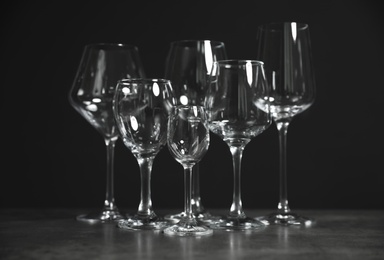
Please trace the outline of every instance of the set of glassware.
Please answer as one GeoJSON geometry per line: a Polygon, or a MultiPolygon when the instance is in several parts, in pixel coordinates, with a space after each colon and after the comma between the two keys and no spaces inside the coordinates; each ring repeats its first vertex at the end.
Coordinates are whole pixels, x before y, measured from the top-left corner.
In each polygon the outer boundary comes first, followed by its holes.
{"type": "Polygon", "coordinates": [[[285,22],[260,25],[257,29],[257,45],[255,49],[257,60],[242,60],[228,59],[224,42],[208,40],[185,40],[172,42],[166,59],[164,79],[146,78],[137,47],[132,45],[102,43],[86,45],[69,97],[71,105],[104,137],[107,153],[106,196],[104,206],[100,211],[81,215],[76,219],[92,223],[99,222],[116,221],[119,228],[134,230],[149,229],[161,230],[166,234],[183,236],[212,234],[213,230],[248,230],[257,229],[273,224],[310,226],[315,220],[296,214],[290,210],[287,197],[286,137],[289,124],[294,116],[310,107],[315,97],[315,85],[308,23],[285,22]],[[241,196],[241,161],[244,148],[250,141],[268,128],[273,122],[278,127],[280,146],[280,200],[276,211],[266,216],[252,218],[247,216],[243,210],[241,196]],[[234,183],[232,204],[227,216],[214,216],[205,209],[201,201],[199,186],[199,162],[208,150],[210,142],[210,131],[218,136],[228,145],[233,158],[234,183]],[[151,191],[151,172],[154,159],[160,149],[167,144],[170,154],[184,167],[184,211],[160,217],[152,210],[151,191]],[[119,211],[114,200],[114,144],[119,137],[136,158],[140,167],[141,181],[140,203],[136,214],[130,215],[119,211]]]}

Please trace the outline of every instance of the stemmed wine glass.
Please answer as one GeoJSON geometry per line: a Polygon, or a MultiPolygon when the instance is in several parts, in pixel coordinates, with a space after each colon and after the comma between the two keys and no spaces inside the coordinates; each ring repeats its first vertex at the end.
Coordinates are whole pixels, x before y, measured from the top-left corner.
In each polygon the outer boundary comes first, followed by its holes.
{"type": "Polygon", "coordinates": [[[85,46],[83,52],[79,67],[71,89],[69,95],[70,104],[103,136],[105,142],[107,153],[106,194],[103,208],[99,211],[77,216],[78,220],[85,221],[91,223],[102,222],[124,218],[124,214],[120,213],[115,203],[114,194],[114,153],[115,143],[118,139],[118,132],[112,110],[112,101],[117,81],[123,78],[132,77],[144,77],[144,72],[137,47],[129,44],[107,43],[93,43],[85,46]]]}
{"type": "Polygon", "coordinates": [[[172,107],[176,104],[172,87],[169,80],[163,79],[138,78],[136,79],[125,79],[118,82],[113,102],[113,110],[123,142],[136,158],[140,167],[141,181],[141,193],[140,202],[137,213],[133,216],[119,221],[118,226],[125,229],[163,229],[168,223],[156,215],[152,208],[151,191],[150,187],[152,166],[156,155],[166,143],[167,135],[167,120],[172,107]]]}
{"type": "MultiPolygon", "coordinates": [[[[219,41],[205,40],[180,40],[171,42],[165,64],[165,78],[170,79],[178,101],[178,105],[203,105],[207,87],[207,80],[214,61],[226,59],[227,55],[224,43],[219,41]]],[[[199,175],[199,163],[193,167],[192,182],[192,211],[198,218],[205,221],[211,221],[214,217],[206,210],[202,204],[200,194],[199,175]]],[[[173,214],[165,216],[167,220],[177,221],[186,214],[182,212],[177,214],[173,214]]]]}
{"type": "Polygon", "coordinates": [[[313,224],[313,220],[292,212],[288,204],[287,193],[287,166],[286,153],[287,133],[288,127],[293,117],[309,108],[315,100],[315,81],[311,50],[309,28],[308,24],[292,22],[285,22],[283,23],[277,23],[265,24],[258,27],[257,34],[257,58],[264,61],[267,78],[271,91],[268,101],[270,108],[272,117],[277,127],[279,135],[280,163],[280,200],[278,204],[277,211],[269,215],[256,218],[268,224],[301,225],[307,226],[313,224]]]}
{"type": "Polygon", "coordinates": [[[180,221],[173,225],[164,229],[164,234],[183,236],[196,236],[212,234],[213,230],[201,224],[193,213],[192,208],[192,170],[196,163],[201,160],[208,150],[210,139],[208,124],[206,113],[203,106],[187,105],[185,106],[179,106],[175,107],[169,118],[168,125],[167,143],[171,154],[184,168],[184,201],[184,210],[185,214],[181,217],[180,221]]]}
{"type": "Polygon", "coordinates": [[[260,134],[269,127],[272,121],[268,109],[263,110],[258,107],[260,103],[264,104],[263,99],[268,96],[268,90],[262,62],[255,60],[225,60],[215,62],[211,74],[210,79],[209,90],[206,97],[205,106],[209,120],[209,126],[211,131],[221,137],[228,144],[233,160],[234,181],[233,192],[233,201],[228,215],[208,226],[217,229],[240,230],[257,229],[265,225],[257,220],[246,216],[242,208],[241,191],[241,164],[243,152],[246,146],[252,139],[260,134]]]}

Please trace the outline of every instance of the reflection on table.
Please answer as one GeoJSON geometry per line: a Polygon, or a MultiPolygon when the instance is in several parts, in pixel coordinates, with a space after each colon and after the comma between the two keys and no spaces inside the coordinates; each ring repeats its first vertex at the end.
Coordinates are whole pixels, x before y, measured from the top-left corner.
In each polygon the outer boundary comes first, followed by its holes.
{"type": "MultiPolygon", "coordinates": [[[[85,209],[0,209],[0,234],[1,240],[0,259],[136,259],[221,259],[338,259],[379,259],[384,257],[384,210],[305,210],[299,211],[316,219],[318,224],[309,228],[304,228],[292,226],[269,226],[257,231],[222,231],[215,230],[212,235],[201,237],[180,237],[168,236],[160,231],[132,231],[120,229],[114,224],[89,224],[74,220],[75,216],[85,209]]],[[[250,216],[257,216],[270,212],[270,210],[247,210],[250,216]]],[[[213,214],[225,214],[226,210],[212,210],[213,214]]],[[[159,214],[166,214],[170,212],[164,211],[159,214]]]]}

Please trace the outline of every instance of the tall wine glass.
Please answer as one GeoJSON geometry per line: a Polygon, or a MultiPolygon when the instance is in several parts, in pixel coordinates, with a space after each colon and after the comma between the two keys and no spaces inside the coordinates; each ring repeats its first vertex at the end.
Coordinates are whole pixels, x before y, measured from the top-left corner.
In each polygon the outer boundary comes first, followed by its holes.
{"type": "Polygon", "coordinates": [[[199,223],[192,211],[192,170],[196,163],[201,160],[208,150],[210,139],[208,124],[206,113],[202,106],[186,105],[188,106],[177,106],[169,117],[168,126],[167,142],[171,155],[184,167],[184,210],[185,214],[178,223],[163,230],[165,234],[183,236],[196,236],[212,234],[213,230],[199,223]]]}
{"type": "MultiPolygon", "coordinates": [[[[203,40],[181,40],[172,42],[171,41],[165,65],[165,78],[170,79],[176,95],[177,99],[179,105],[203,105],[207,87],[207,80],[214,61],[226,59],[227,55],[224,43],[219,41],[203,40]]],[[[213,217],[204,207],[201,201],[199,179],[199,163],[193,167],[192,188],[192,211],[200,220],[210,221],[213,217]]],[[[167,219],[177,221],[185,215],[185,211],[180,213],[166,216],[167,219]]]]}
{"type": "Polygon", "coordinates": [[[271,91],[269,99],[269,103],[272,117],[277,127],[279,135],[280,163],[280,200],[278,204],[277,211],[267,216],[257,218],[268,224],[303,225],[311,225],[314,221],[304,216],[298,215],[292,212],[288,204],[287,191],[287,161],[286,157],[287,141],[287,133],[288,127],[293,117],[309,108],[315,100],[315,81],[308,24],[292,22],[279,23],[265,24],[258,27],[257,34],[257,39],[258,43],[257,50],[257,58],[264,61],[267,78],[271,91]]]}
{"type": "Polygon", "coordinates": [[[69,94],[69,99],[70,103],[103,137],[105,142],[107,155],[106,188],[106,195],[103,208],[99,211],[79,215],[76,219],[92,223],[121,219],[124,215],[120,213],[115,203],[114,194],[114,155],[115,143],[118,139],[118,132],[112,110],[112,101],[117,81],[123,78],[132,77],[140,77],[144,76],[144,72],[138,50],[136,46],[126,44],[110,43],[96,43],[85,46],[75,79],[69,94]]]}
{"type": "Polygon", "coordinates": [[[261,99],[268,97],[268,90],[262,62],[254,60],[225,60],[215,62],[211,73],[209,91],[206,98],[205,107],[208,114],[210,130],[222,138],[229,147],[233,158],[234,183],[233,190],[233,201],[228,215],[224,217],[219,221],[210,225],[213,228],[235,230],[240,230],[257,229],[264,226],[261,222],[252,218],[246,216],[242,206],[241,193],[241,166],[243,151],[249,142],[269,127],[272,121],[268,109],[263,110],[258,107],[260,103],[264,103],[261,99]]]}
{"type": "Polygon", "coordinates": [[[150,187],[152,166],[156,155],[166,143],[167,135],[167,125],[168,115],[175,104],[175,100],[173,90],[169,80],[161,79],[147,79],[140,78],[136,79],[128,79],[120,80],[117,85],[113,103],[113,110],[122,139],[125,145],[133,154],[136,158],[140,167],[141,181],[141,191],[140,202],[137,213],[132,217],[118,221],[118,227],[126,229],[160,229],[166,226],[166,222],[156,215],[152,208],[151,191],[150,187]]]}

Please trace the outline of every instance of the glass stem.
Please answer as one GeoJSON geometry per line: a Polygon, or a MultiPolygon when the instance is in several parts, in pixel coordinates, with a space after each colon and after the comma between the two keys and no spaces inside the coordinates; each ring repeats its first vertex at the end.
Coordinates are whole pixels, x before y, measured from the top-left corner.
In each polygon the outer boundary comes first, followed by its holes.
{"type": "Polygon", "coordinates": [[[114,199],[114,157],[115,145],[117,138],[114,138],[110,139],[105,139],[106,148],[107,160],[107,165],[106,186],[106,197],[104,203],[104,210],[115,210],[116,208],[115,202],[114,199]]]}
{"type": "Polygon", "coordinates": [[[279,135],[279,156],[280,164],[279,168],[280,174],[280,198],[278,206],[278,211],[281,213],[289,213],[290,209],[288,204],[287,189],[287,132],[290,121],[291,120],[283,120],[285,121],[280,121],[276,122],[277,127],[279,135]]]}
{"type": "Polygon", "coordinates": [[[195,215],[197,215],[204,212],[205,211],[203,206],[201,202],[200,191],[200,187],[199,169],[199,165],[198,163],[193,167],[192,172],[193,170],[192,179],[192,199],[191,204],[192,202],[192,210],[195,215]]]}
{"type": "Polygon", "coordinates": [[[155,156],[151,156],[147,157],[137,157],[138,162],[140,167],[141,181],[141,186],[140,203],[138,209],[137,215],[142,218],[146,219],[155,217],[154,211],[152,210],[151,191],[151,175],[152,167],[155,156]]]}
{"type": "Polygon", "coordinates": [[[233,161],[234,180],[233,193],[233,201],[230,210],[229,216],[235,218],[245,218],[245,214],[242,207],[241,194],[241,163],[244,147],[243,145],[241,146],[230,146],[230,150],[232,155],[233,161]]]}
{"type": "Polygon", "coordinates": [[[192,192],[193,184],[192,186],[193,174],[193,170],[192,166],[185,166],[184,169],[184,200],[185,198],[184,206],[184,210],[186,217],[186,219],[190,220],[194,218],[193,212],[192,209],[192,192]]]}

